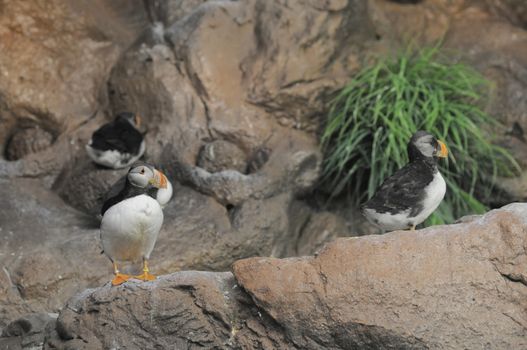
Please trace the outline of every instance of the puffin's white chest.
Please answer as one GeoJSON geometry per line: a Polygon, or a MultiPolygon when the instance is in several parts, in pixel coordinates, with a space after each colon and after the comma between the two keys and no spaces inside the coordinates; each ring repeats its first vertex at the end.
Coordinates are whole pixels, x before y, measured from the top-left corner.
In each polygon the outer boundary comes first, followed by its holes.
{"type": "Polygon", "coordinates": [[[424,189],[425,193],[424,199],[422,203],[423,208],[421,212],[417,214],[413,220],[417,224],[423,222],[428,216],[432,214],[439,205],[443,199],[446,192],[446,183],[439,171],[436,171],[433,178],[433,181],[424,189]]]}
{"type": "Polygon", "coordinates": [[[172,196],[173,192],[173,188],[170,181],[167,180],[167,187],[165,188],[159,188],[157,192],[156,200],[158,201],[162,208],[164,208],[170,200],[172,196]]]}
{"type": "Polygon", "coordinates": [[[431,215],[441,202],[446,192],[446,185],[445,181],[438,170],[434,175],[433,179],[424,189],[424,194],[422,202],[416,203],[421,210],[416,214],[412,216],[412,208],[396,213],[392,213],[388,212],[380,213],[373,209],[368,208],[364,210],[364,214],[369,221],[380,227],[384,230],[391,231],[396,230],[407,229],[414,225],[417,225],[423,222],[431,215]]]}
{"type": "Polygon", "coordinates": [[[153,248],[163,221],[163,212],[158,202],[149,196],[145,195],[140,195],[122,201],[114,205],[107,210],[104,215],[101,222],[101,243],[106,254],[115,261],[135,261],[144,257],[148,259],[153,248]]]}

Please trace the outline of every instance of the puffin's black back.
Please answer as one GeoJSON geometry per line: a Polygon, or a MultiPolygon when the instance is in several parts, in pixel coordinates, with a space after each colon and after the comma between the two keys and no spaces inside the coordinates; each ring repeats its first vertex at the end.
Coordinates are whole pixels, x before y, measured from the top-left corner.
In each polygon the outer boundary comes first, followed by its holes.
{"type": "Polygon", "coordinates": [[[145,188],[140,188],[132,185],[128,180],[126,175],[114,184],[108,193],[107,197],[102,207],[101,212],[102,216],[109,208],[118,203],[126,199],[134,197],[139,195],[144,194],[148,195],[153,198],[156,199],[158,188],[149,185],[145,188]]]}
{"type": "Polygon", "coordinates": [[[374,209],[379,213],[389,213],[394,214],[405,211],[411,208],[412,210],[411,215],[415,215],[422,210],[421,204],[425,195],[424,188],[433,181],[435,171],[437,171],[434,164],[424,161],[417,160],[408,164],[394,173],[393,175],[386,179],[369,201],[363,205],[363,208],[369,208],[374,209]]]}
{"type": "Polygon", "coordinates": [[[122,115],[118,115],[114,121],[104,125],[94,132],[92,136],[92,142],[91,146],[96,149],[105,151],[108,150],[116,150],[123,153],[128,153],[135,154],[139,152],[140,147],[143,137],[140,132],[129,123],[122,115]]]}

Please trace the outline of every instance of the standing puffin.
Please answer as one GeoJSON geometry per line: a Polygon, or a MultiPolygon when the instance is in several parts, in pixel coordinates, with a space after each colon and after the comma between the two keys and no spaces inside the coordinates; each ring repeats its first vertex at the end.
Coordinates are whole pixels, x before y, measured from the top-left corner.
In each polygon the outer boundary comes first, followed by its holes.
{"type": "Polygon", "coordinates": [[[448,151],[444,143],[438,140],[431,134],[425,131],[418,131],[411,138],[407,147],[410,162],[384,181],[370,200],[363,205],[361,209],[365,217],[372,223],[387,231],[408,229],[415,230],[416,225],[422,223],[438,206],[446,193],[446,183],[439,171],[437,165],[438,158],[444,158],[448,156],[448,151]]]}
{"type": "Polygon", "coordinates": [[[141,120],[139,116],[128,112],[124,112],[117,115],[114,121],[108,123],[102,126],[94,132],[91,139],[85,148],[91,159],[96,163],[110,168],[117,169],[128,167],[142,156],[145,151],[145,143],[143,139],[143,135],[137,129],[140,125],[141,120]]]}
{"type": "Polygon", "coordinates": [[[148,164],[137,161],[130,169],[126,177],[126,183],[120,192],[106,200],[101,210],[102,218],[100,232],[100,238],[104,253],[109,257],[113,264],[115,277],[112,281],[112,285],[118,285],[128,280],[131,276],[119,273],[118,262],[134,262],[142,260],[143,264],[143,274],[134,277],[145,281],[156,279],[149,273],[148,260],[153,249],[163,221],[163,212],[160,204],[156,199],[158,190],[167,188],[167,180],[165,175],[148,164]]]}

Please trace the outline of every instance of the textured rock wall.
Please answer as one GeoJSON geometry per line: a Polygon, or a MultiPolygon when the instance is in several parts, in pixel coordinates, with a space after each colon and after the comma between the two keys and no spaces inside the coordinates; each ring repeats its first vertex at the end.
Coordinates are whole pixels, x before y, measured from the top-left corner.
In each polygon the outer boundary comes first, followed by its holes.
{"type": "MultiPolygon", "coordinates": [[[[525,59],[522,43],[526,40],[524,16],[515,1],[430,0],[413,3],[383,0],[277,1],[258,0],[230,1],[85,1],[61,0],[28,2],[0,0],[0,154],[0,230],[0,326],[27,312],[57,312],[70,296],[89,287],[96,287],[108,279],[112,271],[106,258],[99,254],[97,213],[106,190],[125,172],[100,169],[90,162],[83,149],[92,132],[116,113],[127,109],[142,114],[148,149],[144,158],[161,166],[175,185],[175,197],[165,210],[166,219],[151,261],[155,273],[167,273],[182,269],[226,270],[237,259],[253,256],[284,257],[311,254],[336,237],[362,234],[356,215],[347,208],[338,214],[315,210],[306,201],[319,173],[321,158],[315,133],[324,119],[325,101],[374,56],[398,49],[408,36],[426,44],[444,36],[446,45],[497,82],[497,88],[488,108],[511,127],[515,121],[525,129],[525,59]]],[[[517,154],[527,154],[521,132],[507,139],[517,154]]],[[[516,198],[524,198],[524,181],[512,183],[516,198]]]]}
{"type": "Polygon", "coordinates": [[[398,231],[379,236],[339,239],[328,245],[316,256],[284,259],[268,258],[253,258],[237,261],[231,272],[218,273],[186,271],[164,276],[153,282],[131,281],[117,287],[105,286],[87,290],[70,299],[52,326],[43,327],[31,317],[13,322],[0,340],[0,345],[29,339],[29,331],[19,330],[21,324],[33,324],[32,342],[41,341],[46,349],[107,349],[111,348],[144,349],[174,348],[181,349],[485,349],[524,349],[527,342],[527,204],[513,204],[462,224],[438,226],[416,231],[398,231]]]}
{"type": "MultiPolygon", "coordinates": [[[[159,274],[183,268],[225,269],[237,258],[259,255],[285,256],[312,252],[339,232],[347,232],[344,221],[329,213],[316,213],[299,199],[317,180],[321,159],[315,137],[299,129],[313,129],[313,116],[322,111],[324,96],[346,80],[362,59],[359,47],[372,34],[367,30],[355,31],[347,27],[369,25],[365,6],[343,1],[330,2],[323,6],[308,2],[283,3],[214,1],[203,3],[152,2],[146,7],[98,1],[92,7],[86,2],[47,3],[48,14],[41,14],[37,5],[9,5],[11,11],[22,13],[21,6],[29,18],[28,31],[22,34],[35,49],[49,54],[33,64],[39,73],[43,68],[37,65],[50,61],[47,69],[52,79],[41,79],[30,87],[42,93],[42,101],[28,96],[22,104],[18,91],[24,87],[13,83],[0,88],[5,97],[10,123],[0,143],[13,147],[13,161],[0,160],[0,176],[5,178],[1,191],[12,200],[0,210],[6,239],[2,244],[5,290],[0,304],[4,311],[2,323],[24,311],[57,310],[72,293],[101,282],[110,275],[109,263],[98,252],[96,215],[107,190],[125,172],[103,170],[91,164],[83,149],[92,131],[116,112],[127,110],[138,112],[144,119],[147,146],[146,159],[159,165],[175,184],[175,197],[165,211],[165,220],[152,263],[159,274]],[[218,142],[227,142],[238,150],[236,168],[225,168],[231,154],[218,152],[210,164],[195,167],[201,154],[218,142]],[[54,140],[44,148],[17,144],[33,127],[49,131],[54,140]],[[62,25],[78,29],[71,33],[59,28],[37,25],[39,16],[53,16],[62,25]],[[84,63],[71,77],[62,77],[54,70],[62,62],[72,67],[84,63]],[[34,32],[51,38],[55,49],[47,52],[40,41],[31,41],[34,32]],[[27,119],[20,110],[47,110],[27,119]],[[309,117],[297,111],[298,106],[311,111],[309,117]],[[306,17],[291,17],[303,11],[306,17]],[[267,25],[271,21],[277,33],[267,25]]],[[[9,25],[13,19],[7,16],[1,21],[12,35],[20,34],[9,25]]],[[[3,55],[12,65],[7,72],[20,72],[14,57],[3,55]]]]}

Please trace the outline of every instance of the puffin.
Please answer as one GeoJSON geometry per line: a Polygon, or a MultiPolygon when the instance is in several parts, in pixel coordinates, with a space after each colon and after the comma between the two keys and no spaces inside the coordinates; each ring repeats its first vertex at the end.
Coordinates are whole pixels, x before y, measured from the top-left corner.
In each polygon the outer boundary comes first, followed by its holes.
{"type": "Polygon", "coordinates": [[[439,158],[447,158],[448,150],[445,144],[437,139],[430,133],[426,131],[418,131],[412,135],[407,147],[409,163],[387,178],[368,201],[361,206],[361,211],[369,222],[379,227],[384,231],[404,230],[408,229],[412,230],[434,212],[443,199],[446,192],[446,183],[439,170],[437,164],[439,158]]]}
{"type": "Polygon", "coordinates": [[[88,154],[93,161],[98,164],[113,169],[119,169],[128,167],[139,159],[145,153],[145,143],[142,135],[138,129],[142,120],[138,115],[128,112],[124,112],[117,115],[113,121],[105,124],[94,132],[91,139],[85,147],[88,154]]]}
{"type": "MultiPolygon", "coordinates": [[[[163,209],[164,209],[172,197],[173,193],[173,187],[170,180],[165,174],[166,182],[166,187],[162,188],[158,188],[155,194],[155,198],[163,209]]],[[[121,177],[118,181],[113,184],[105,196],[104,201],[108,200],[113,197],[119,194],[124,188],[127,182],[127,174],[126,176],[121,177]]]]}
{"type": "Polygon", "coordinates": [[[136,162],[130,168],[127,174],[124,186],[119,192],[109,197],[102,206],[101,213],[102,217],[100,229],[100,241],[104,252],[113,263],[114,275],[112,285],[119,285],[133,277],[145,281],[155,280],[155,276],[149,273],[148,261],[164,219],[162,207],[156,198],[159,190],[167,188],[167,178],[163,173],[149,164],[141,162],[136,162]],[[118,264],[124,262],[138,262],[142,260],[143,272],[140,276],[132,276],[120,273],[118,264]]]}

